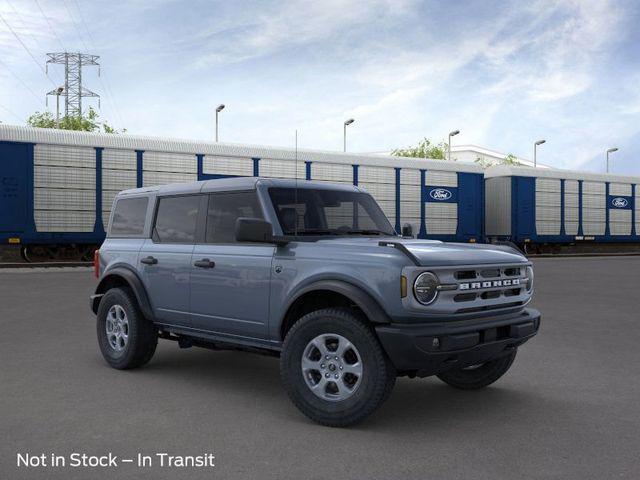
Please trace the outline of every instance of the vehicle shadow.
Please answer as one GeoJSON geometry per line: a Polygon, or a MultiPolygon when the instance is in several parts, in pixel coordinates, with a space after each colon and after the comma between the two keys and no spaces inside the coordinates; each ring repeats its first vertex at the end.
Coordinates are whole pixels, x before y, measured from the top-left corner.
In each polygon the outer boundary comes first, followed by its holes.
{"type": "MultiPolygon", "coordinates": [[[[363,431],[405,432],[423,430],[427,427],[432,431],[451,428],[452,422],[462,428],[476,428],[479,422],[507,422],[512,419],[535,421],[536,416],[551,408],[560,414],[567,408],[556,400],[546,398],[526,384],[509,382],[508,374],[504,379],[489,387],[479,391],[465,391],[457,390],[432,377],[424,379],[399,378],[391,397],[379,411],[362,424],[353,428],[363,431]]],[[[145,375],[160,376],[170,384],[177,382],[210,386],[217,391],[225,391],[239,397],[259,395],[263,415],[274,415],[279,422],[316,425],[296,411],[294,406],[288,401],[280,381],[278,359],[259,355],[226,351],[213,352],[199,349],[184,351],[168,346],[143,369],[145,375]]]]}

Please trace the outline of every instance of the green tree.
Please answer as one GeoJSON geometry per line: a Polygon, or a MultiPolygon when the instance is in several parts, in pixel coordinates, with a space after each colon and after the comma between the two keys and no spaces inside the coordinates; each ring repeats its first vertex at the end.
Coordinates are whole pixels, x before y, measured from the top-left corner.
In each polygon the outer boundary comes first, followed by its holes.
{"type": "MultiPolygon", "coordinates": [[[[71,116],[65,116],[60,118],[59,129],[93,132],[116,133],[125,133],[127,129],[122,129],[120,132],[111,126],[105,121],[99,121],[99,115],[91,106],[87,113],[81,117],[71,116]]],[[[56,120],[52,113],[48,112],[37,112],[31,115],[27,120],[27,124],[33,127],[42,128],[57,128],[56,124],[56,120]]]]}
{"type": "Polygon", "coordinates": [[[391,154],[396,156],[420,158],[438,159],[445,160],[447,157],[448,145],[442,141],[438,144],[433,144],[429,139],[425,138],[415,147],[409,147],[405,149],[394,149],[391,154]]]}

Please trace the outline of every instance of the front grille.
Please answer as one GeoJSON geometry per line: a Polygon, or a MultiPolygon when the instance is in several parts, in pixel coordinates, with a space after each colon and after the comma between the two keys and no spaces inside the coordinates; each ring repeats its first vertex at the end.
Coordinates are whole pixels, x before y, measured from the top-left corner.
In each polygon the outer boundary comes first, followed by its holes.
{"type": "Polygon", "coordinates": [[[453,296],[454,303],[477,303],[473,306],[461,305],[457,312],[479,311],[489,309],[510,307],[525,303],[526,299],[521,302],[514,302],[514,297],[526,294],[526,279],[523,266],[497,266],[496,267],[471,269],[467,268],[454,271],[452,276],[457,282],[456,292],[464,291],[464,293],[458,293],[453,296]]]}

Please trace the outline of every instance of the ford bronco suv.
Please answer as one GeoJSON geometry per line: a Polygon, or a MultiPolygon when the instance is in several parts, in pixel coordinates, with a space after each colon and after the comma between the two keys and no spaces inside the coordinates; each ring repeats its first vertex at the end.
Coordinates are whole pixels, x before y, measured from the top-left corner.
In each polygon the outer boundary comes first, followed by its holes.
{"type": "Polygon", "coordinates": [[[532,297],[534,276],[531,264],[520,252],[508,246],[457,244],[407,238],[397,235],[373,197],[357,186],[258,178],[233,178],[128,190],[116,196],[105,242],[95,256],[96,275],[101,279],[89,303],[97,318],[97,337],[103,356],[112,367],[122,369],[138,368],[151,360],[159,338],[177,341],[180,347],[245,350],[280,356],[281,381],[294,404],[307,416],[323,425],[346,426],[363,420],[389,397],[397,376],[422,377],[434,375],[455,388],[478,389],[495,382],[512,366],[518,347],[537,333],[541,314],[526,306],[532,297]]]}

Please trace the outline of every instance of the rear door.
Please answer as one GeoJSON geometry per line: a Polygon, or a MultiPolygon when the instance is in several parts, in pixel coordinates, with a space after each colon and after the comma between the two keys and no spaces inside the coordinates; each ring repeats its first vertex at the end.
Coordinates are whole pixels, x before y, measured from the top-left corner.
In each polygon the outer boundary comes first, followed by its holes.
{"type": "Polygon", "coordinates": [[[189,325],[189,308],[191,259],[198,232],[198,214],[201,202],[206,200],[206,196],[194,194],[158,197],[151,238],[146,240],[138,257],[139,268],[153,308],[155,317],[159,323],[175,325],[189,325]]]}
{"type": "Polygon", "coordinates": [[[229,192],[209,194],[206,220],[205,243],[196,245],[192,254],[191,285],[191,311],[193,324],[198,328],[233,338],[246,337],[257,339],[267,339],[271,268],[275,246],[270,244],[235,242],[235,224],[238,217],[257,218],[264,218],[255,190],[245,192],[229,192]]]}
{"type": "Polygon", "coordinates": [[[8,143],[0,142],[0,232],[13,232],[20,233],[24,231],[27,214],[27,177],[29,146],[24,144],[8,143]]]}

